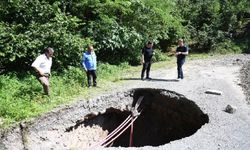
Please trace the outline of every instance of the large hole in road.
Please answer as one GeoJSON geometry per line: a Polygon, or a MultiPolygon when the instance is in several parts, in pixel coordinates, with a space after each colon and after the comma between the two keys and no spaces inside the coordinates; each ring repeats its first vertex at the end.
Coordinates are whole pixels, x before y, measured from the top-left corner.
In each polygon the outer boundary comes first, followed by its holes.
{"type": "MultiPolygon", "coordinates": [[[[188,99],[182,95],[174,92],[161,89],[134,89],[131,97],[133,98],[132,102],[132,106],[134,106],[139,98],[143,96],[139,109],[143,109],[141,113],[137,119],[133,124],[133,134],[132,145],[133,147],[152,146],[157,146],[165,144],[175,140],[190,136],[196,132],[203,125],[209,122],[208,115],[203,113],[199,107],[192,101],[188,99]]],[[[111,108],[106,109],[106,112],[102,114],[89,116],[84,121],[80,122],[75,126],[67,129],[71,131],[72,128],[77,129],[79,125],[89,126],[91,127],[96,125],[101,127],[103,131],[107,130],[109,134],[114,130],[131,114],[131,110],[121,110],[109,107],[111,108]]],[[[131,131],[129,127],[125,132],[118,137],[115,141],[107,146],[118,147],[118,146],[125,147],[129,147],[131,131]]]]}

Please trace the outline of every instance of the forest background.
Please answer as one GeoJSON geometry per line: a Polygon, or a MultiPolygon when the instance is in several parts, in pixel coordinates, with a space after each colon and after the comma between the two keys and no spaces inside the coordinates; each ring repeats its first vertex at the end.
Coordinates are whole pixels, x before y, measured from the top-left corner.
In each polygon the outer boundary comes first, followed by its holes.
{"type": "Polygon", "coordinates": [[[148,40],[153,41],[156,52],[154,57],[154,61],[162,61],[171,60],[171,55],[176,47],[177,39],[183,38],[188,46],[191,53],[217,53],[221,54],[234,53],[250,53],[250,1],[246,0],[204,0],[200,1],[196,0],[0,0],[0,7],[0,118],[0,126],[7,126],[25,119],[36,116],[62,104],[71,102],[73,98],[80,95],[86,97],[89,93],[85,86],[86,76],[80,65],[82,57],[82,53],[85,51],[88,44],[93,44],[98,58],[98,74],[99,82],[104,85],[109,81],[118,81],[122,74],[132,67],[140,64],[141,49],[148,40]],[[53,70],[51,82],[52,88],[52,97],[46,97],[41,94],[42,90],[41,86],[35,78],[32,71],[31,64],[38,55],[48,46],[54,48],[55,52],[52,69],[53,70]]]}

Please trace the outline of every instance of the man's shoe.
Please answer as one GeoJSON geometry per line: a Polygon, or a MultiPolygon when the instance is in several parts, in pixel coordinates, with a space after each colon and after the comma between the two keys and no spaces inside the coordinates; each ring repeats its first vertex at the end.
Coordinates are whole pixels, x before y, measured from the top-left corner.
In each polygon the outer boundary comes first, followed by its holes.
{"type": "Polygon", "coordinates": [[[177,78],[178,81],[181,81],[183,79],[181,78],[177,78]]]}
{"type": "Polygon", "coordinates": [[[153,78],[148,77],[145,79],[150,80],[153,78]]]}

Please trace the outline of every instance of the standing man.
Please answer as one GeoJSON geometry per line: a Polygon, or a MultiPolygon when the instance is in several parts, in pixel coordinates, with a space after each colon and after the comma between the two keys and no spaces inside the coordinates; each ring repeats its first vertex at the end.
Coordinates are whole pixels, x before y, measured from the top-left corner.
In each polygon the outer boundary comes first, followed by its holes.
{"type": "Polygon", "coordinates": [[[146,79],[152,79],[149,77],[151,65],[152,63],[152,59],[154,52],[153,47],[153,43],[150,41],[148,41],[146,45],[142,50],[142,55],[141,62],[143,65],[143,67],[141,73],[141,80],[144,80],[144,74],[146,70],[146,79]]]}
{"type": "Polygon", "coordinates": [[[94,51],[94,49],[92,45],[90,45],[89,44],[88,49],[85,53],[83,53],[82,61],[82,65],[85,71],[86,71],[87,77],[88,87],[92,86],[91,85],[91,76],[93,79],[93,86],[95,87],[97,86],[96,77],[97,79],[96,70],[97,66],[96,55],[94,51]]]}
{"type": "Polygon", "coordinates": [[[52,57],[54,53],[54,50],[51,48],[49,47],[44,49],[44,54],[42,54],[36,58],[34,62],[33,62],[31,66],[35,69],[37,78],[42,85],[45,93],[46,95],[50,95],[49,86],[49,79],[51,75],[52,57]]]}
{"type": "Polygon", "coordinates": [[[177,64],[178,79],[183,79],[184,77],[182,67],[184,65],[186,56],[188,55],[188,49],[184,44],[184,43],[183,39],[179,39],[178,42],[178,46],[176,50],[177,64]]]}

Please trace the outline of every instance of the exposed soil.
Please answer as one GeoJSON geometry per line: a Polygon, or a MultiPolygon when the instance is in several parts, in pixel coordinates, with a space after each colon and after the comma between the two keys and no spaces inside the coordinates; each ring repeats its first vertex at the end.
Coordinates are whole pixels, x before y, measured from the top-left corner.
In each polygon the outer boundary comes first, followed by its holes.
{"type": "MultiPolygon", "coordinates": [[[[125,79],[122,84],[107,85],[113,90],[108,92],[104,95],[97,95],[87,101],[82,99],[76,104],[69,106],[64,106],[31,121],[21,123],[20,125],[1,132],[0,149],[84,149],[88,149],[104,138],[128,115],[133,104],[135,93],[133,89],[144,89],[151,88],[156,90],[160,89],[172,92],[174,97],[183,97],[195,105],[176,105],[160,101],[153,104],[142,115],[141,120],[138,124],[141,130],[141,134],[135,127],[135,142],[144,135],[145,139],[136,143],[135,147],[129,147],[121,141],[128,138],[126,136],[112,145],[121,147],[109,147],[108,150],[128,149],[135,150],[162,150],[169,149],[173,150],[188,149],[203,149],[207,150],[214,149],[224,149],[231,150],[238,149],[242,150],[249,149],[250,145],[250,108],[248,104],[250,94],[249,85],[250,55],[234,55],[214,59],[187,61],[184,67],[184,71],[185,79],[180,81],[176,80],[176,68],[155,70],[152,64],[151,80],[140,81],[140,72],[134,77],[125,79]],[[181,121],[185,113],[190,113],[194,110],[190,108],[195,108],[203,113],[193,113],[202,115],[203,120],[206,113],[209,117],[198,124],[199,120],[189,122],[195,126],[189,126],[185,120],[181,121]],[[225,112],[225,107],[229,104],[236,108],[236,112],[232,114],[225,112]],[[167,131],[169,127],[169,121],[172,122],[172,126],[179,126],[179,129],[172,133],[167,131]],[[221,91],[221,95],[208,94],[204,92],[209,89],[221,91]],[[170,108],[166,106],[171,106],[177,113],[171,117],[167,113],[170,108]],[[184,129],[185,125],[194,131],[184,129]],[[149,131],[150,135],[146,136],[144,134],[149,131]],[[180,130],[189,134],[181,134],[180,130]],[[158,135],[164,137],[157,140],[158,135]],[[110,116],[112,122],[109,123],[110,116]],[[163,120],[161,125],[159,120],[163,120]],[[153,129],[149,130],[150,126],[153,129]]],[[[93,147],[93,149],[104,149],[101,147],[93,147]]],[[[187,118],[198,118],[200,117],[189,117],[187,118]]]]}

